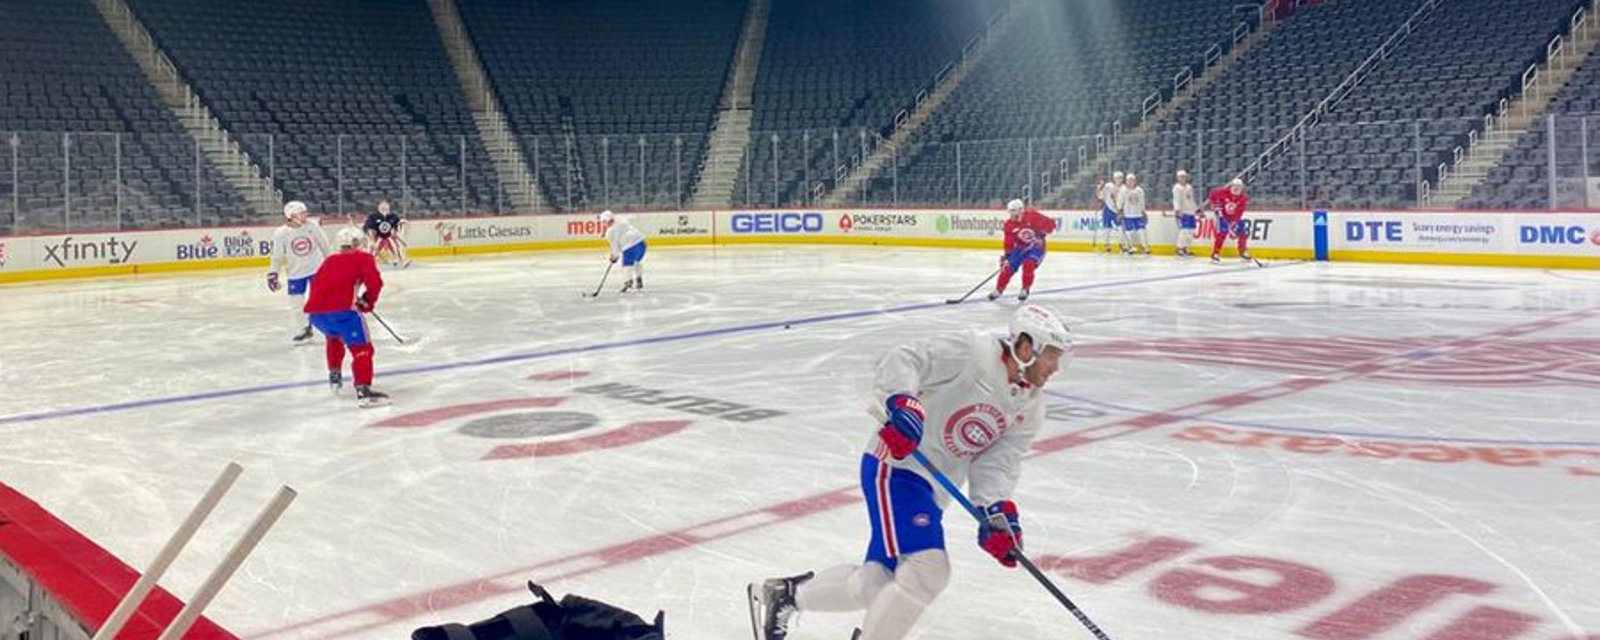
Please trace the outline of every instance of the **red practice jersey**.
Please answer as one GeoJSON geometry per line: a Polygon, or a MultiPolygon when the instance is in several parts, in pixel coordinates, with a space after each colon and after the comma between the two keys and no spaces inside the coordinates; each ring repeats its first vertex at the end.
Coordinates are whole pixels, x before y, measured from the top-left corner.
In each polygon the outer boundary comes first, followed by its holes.
{"type": "Polygon", "coordinates": [[[1003,229],[1005,240],[1005,253],[1012,253],[1036,248],[1043,249],[1045,237],[1056,229],[1055,220],[1035,210],[1025,210],[1019,220],[1006,219],[1003,229]]]}
{"type": "Polygon", "coordinates": [[[383,283],[375,258],[371,254],[357,250],[346,250],[329,256],[325,259],[312,280],[307,302],[303,310],[307,313],[326,313],[351,310],[356,300],[358,284],[364,288],[362,295],[370,305],[376,305],[383,283]]]}
{"type": "Polygon", "coordinates": [[[1232,220],[1237,220],[1244,215],[1249,199],[1245,194],[1234,194],[1228,186],[1214,188],[1209,195],[1209,202],[1212,207],[1219,211],[1223,217],[1232,220]]]}

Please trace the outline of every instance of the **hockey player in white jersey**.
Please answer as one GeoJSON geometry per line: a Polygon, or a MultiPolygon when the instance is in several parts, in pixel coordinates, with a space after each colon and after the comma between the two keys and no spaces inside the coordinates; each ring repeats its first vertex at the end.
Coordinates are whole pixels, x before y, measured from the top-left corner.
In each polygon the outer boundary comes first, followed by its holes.
{"type": "Polygon", "coordinates": [[[1197,224],[1198,205],[1194,196],[1194,189],[1187,171],[1179,170],[1176,175],[1176,182],[1172,188],[1172,200],[1173,212],[1167,215],[1176,217],[1177,227],[1177,255],[1181,257],[1191,257],[1192,253],[1189,247],[1192,245],[1197,224]]]}
{"type": "Polygon", "coordinates": [[[1096,250],[1101,229],[1106,233],[1105,244],[1107,253],[1111,252],[1111,235],[1119,233],[1122,225],[1119,200],[1119,195],[1126,175],[1121,171],[1117,171],[1112,174],[1111,180],[1100,187],[1099,196],[1102,203],[1101,221],[1100,228],[1096,232],[1095,239],[1092,243],[1092,251],[1096,250]]]}
{"type": "Polygon", "coordinates": [[[1146,206],[1147,198],[1143,187],[1139,185],[1137,175],[1130,173],[1125,176],[1124,185],[1120,195],[1120,207],[1123,217],[1123,227],[1128,244],[1123,252],[1130,255],[1138,251],[1148,255],[1150,251],[1146,231],[1148,224],[1146,206]]]}
{"type": "Polygon", "coordinates": [[[908,456],[918,450],[955,484],[965,484],[972,502],[1006,527],[978,526],[978,546],[1008,568],[1017,565],[1012,552],[1022,544],[1022,528],[1012,496],[1020,477],[1022,459],[1044,422],[1043,386],[1066,362],[1072,347],[1070,332],[1050,310],[1027,304],[1014,314],[1007,334],[951,333],[896,347],[878,362],[870,403],[876,426],[860,462],[860,483],[868,508],[871,531],[865,562],[751,584],[748,589],[755,640],[784,640],[794,617],[801,611],[866,611],[857,637],[863,640],[898,640],[907,636],[924,610],[945,587],[951,574],[943,529],[943,511],[950,497],[936,490],[929,474],[908,456]]]}
{"type": "Polygon", "coordinates": [[[284,206],[285,224],[275,230],[269,268],[266,280],[269,291],[276,292],[281,288],[280,270],[287,276],[287,292],[290,298],[295,328],[299,331],[292,340],[296,344],[310,344],[313,331],[307,316],[303,311],[306,293],[312,278],[329,252],[327,237],[318,223],[308,218],[306,205],[299,201],[291,201],[284,206]]]}
{"type": "Polygon", "coordinates": [[[620,291],[625,293],[631,290],[643,291],[644,286],[642,275],[642,262],[648,248],[643,236],[626,217],[618,217],[608,210],[602,212],[599,217],[610,252],[609,260],[614,263],[621,261],[626,279],[620,291]]]}

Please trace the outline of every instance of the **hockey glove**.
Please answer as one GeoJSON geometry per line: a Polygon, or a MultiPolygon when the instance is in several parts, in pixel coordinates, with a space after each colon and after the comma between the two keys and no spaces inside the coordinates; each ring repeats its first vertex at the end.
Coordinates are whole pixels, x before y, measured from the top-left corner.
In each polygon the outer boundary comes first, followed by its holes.
{"type": "Polygon", "coordinates": [[[989,505],[984,511],[990,522],[980,524],[978,538],[980,547],[1008,568],[1014,568],[1017,562],[1012,552],[1022,548],[1022,531],[1016,506],[1011,500],[1005,500],[989,505]]]}
{"type": "Polygon", "coordinates": [[[609,261],[612,263],[616,263],[618,261],[619,257],[619,256],[615,254],[611,254],[609,257],[609,261]]]}
{"type": "Polygon", "coordinates": [[[266,280],[267,287],[270,292],[276,292],[280,290],[281,286],[278,272],[275,271],[267,273],[266,280]]]}
{"type": "Polygon", "coordinates": [[[904,393],[891,395],[886,401],[887,421],[878,433],[894,459],[901,460],[909,456],[920,444],[925,416],[921,402],[914,396],[904,393]]]}
{"type": "Polygon", "coordinates": [[[363,296],[358,297],[355,303],[355,307],[358,312],[365,313],[370,313],[376,304],[370,300],[364,295],[363,296]]]}

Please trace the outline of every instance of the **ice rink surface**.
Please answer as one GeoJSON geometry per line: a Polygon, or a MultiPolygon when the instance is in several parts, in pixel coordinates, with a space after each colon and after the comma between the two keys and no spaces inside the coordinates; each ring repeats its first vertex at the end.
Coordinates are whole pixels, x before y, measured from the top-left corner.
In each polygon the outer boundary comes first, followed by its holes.
{"type": "MultiPolygon", "coordinates": [[[[375,325],[379,388],[395,396],[392,407],[365,410],[326,389],[321,347],[292,347],[285,298],[267,293],[253,270],[0,287],[0,477],[136,567],[144,567],[218,471],[232,459],[248,470],[165,584],[185,599],[275,488],[286,482],[302,495],[209,612],[215,620],[250,640],[405,638],[418,625],[481,619],[526,601],[525,579],[650,614],[665,608],[670,637],[686,640],[749,638],[745,583],[860,559],[868,524],[855,485],[860,448],[872,428],[863,394],[875,359],[893,344],[939,331],[1003,327],[1016,301],[943,304],[993,269],[994,252],[840,247],[652,248],[643,295],[617,296],[615,278],[598,299],[585,300],[605,265],[598,252],[531,254],[432,261],[392,272],[378,311],[415,344],[399,346],[375,325]]],[[[1281,262],[1267,266],[1054,253],[1041,269],[1034,300],[1065,316],[1077,336],[1076,356],[1048,387],[1049,421],[1024,469],[1018,500],[1030,553],[1114,639],[1562,640],[1600,636],[1600,273],[1281,262]]],[[[913,637],[948,640],[1089,638],[1024,572],[1004,570],[977,549],[968,517],[945,514],[955,576],[913,637]]],[[[856,617],[806,613],[791,639],[847,639],[856,617]]]]}

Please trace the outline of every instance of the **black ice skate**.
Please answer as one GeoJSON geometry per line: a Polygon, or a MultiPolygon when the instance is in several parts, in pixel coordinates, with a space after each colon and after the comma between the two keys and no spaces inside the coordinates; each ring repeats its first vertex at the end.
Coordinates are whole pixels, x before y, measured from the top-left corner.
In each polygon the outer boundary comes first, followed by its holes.
{"type": "Polygon", "coordinates": [[[1217,253],[1213,253],[1210,258],[1210,262],[1213,264],[1221,264],[1220,256],[1217,253]]]}
{"type": "Polygon", "coordinates": [[[621,288],[620,287],[619,293],[627,293],[632,290],[635,284],[634,281],[628,280],[630,281],[625,281],[621,288]]]}
{"type": "Polygon", "coordinates": [[[333,370],[329,372],[329,385],[332,392],[336,394],[342,389],[342,370],[333,370]]]}
{"type": "Polygon", "coordinates": [[[297,346],[309,345],[314,334],[313,329],[310,325],[306,325],[303,330],[292,339],[292,342],[297,346]]]}
{"type": "Polygon", "coordinates": [[[770,579],[762,583],[752,583],[746,588],[749,599],[752,627],[755,640],[785,640],[791,623],[799,611],[795,603],[795,593],[798,586],[813,577],[814,573],[808,572],[801,575],[785,578],[770,579]]]}
{"type": "Polygon", "coordinates": [[[997,290],[996,291],[992,291],[987,295],[987,299],[991,301],[997,300],[1003,294],[997,290]]]}
{"type": "Polygon", "coordinates": [[[355,387],[359,408],[367,408],[387,405],[389,402],[389,395],[372,389],[369,385],[360,385],[355,387]]]}
{"type": "Polygon", "coordinates": [[[641,292],[644,290],[644,285],[643,280],[641,275],[635,279],[634,283],[634,287],[636,291],[641,292]]]}
{"type": "Polygon", "coordinates": [[[1029,290],[1025,289],[1019,293],[1018,298],[1018,302],[1025,302],[1029,298],[1030,292],[1029,290]]]}

